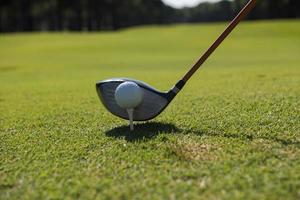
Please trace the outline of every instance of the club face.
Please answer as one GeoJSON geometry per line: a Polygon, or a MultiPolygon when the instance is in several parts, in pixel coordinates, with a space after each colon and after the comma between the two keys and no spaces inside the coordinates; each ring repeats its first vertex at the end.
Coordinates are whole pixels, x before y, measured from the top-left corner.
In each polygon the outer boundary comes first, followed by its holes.
{"type": "Polygon", "coordinates": [[[115,115],[124,119],[128,119],[128,114],[126,110],[122,108],[117,104],[114,96],[116,88],[121,84],[127,81],[133,82],[140,86],[142,90],[143,94],[143,99],[141,104],[134,109],[133,118],[134,121],[144,121],[149,120],[154,118],[162,112],[167,106],[170,103],[171,99],[167,93],[163,93],[140,81],[124,78],[116,78],[112,79],[106,80],[96,83],[96,87],[98,95],[101,101],[108,111],[115,115]]]}

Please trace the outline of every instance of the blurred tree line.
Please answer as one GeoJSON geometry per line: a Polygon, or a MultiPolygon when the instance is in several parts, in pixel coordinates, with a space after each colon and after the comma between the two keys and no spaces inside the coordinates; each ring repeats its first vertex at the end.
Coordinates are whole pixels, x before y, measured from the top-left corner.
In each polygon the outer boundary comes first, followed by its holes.
{"type": "MultiPolygon", "coordinates": [[[[186,23],[201,22],[211,22],[229,20],[243,7],[248,0],[235,0],[231,1],[225,0],[215,3],[202,3],[193,8],[174,9],[166,5],[160,0],[0,0],[0,32],[38,31],[87,31],[110,30],[115,30],[126,27],[139,25],[152,24],[186,23]]],[[[299,18],[300,16],[300,0],[258,0],[258,5],[250,15],[249,19],[299,18]]]]}

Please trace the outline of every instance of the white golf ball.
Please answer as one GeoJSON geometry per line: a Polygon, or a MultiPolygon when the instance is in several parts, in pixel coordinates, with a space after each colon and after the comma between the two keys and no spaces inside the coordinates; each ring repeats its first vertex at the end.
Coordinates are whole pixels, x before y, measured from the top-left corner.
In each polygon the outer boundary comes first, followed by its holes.
{"type": "Polygon", "coordinates": [[[136,107],[142,102],[143,96],[143,91],[136,83],[128,81],[121,84],[116,88],[115,95],[115,99],[117,103],[121,108],[128,109],[132,109],[136,107]]]}

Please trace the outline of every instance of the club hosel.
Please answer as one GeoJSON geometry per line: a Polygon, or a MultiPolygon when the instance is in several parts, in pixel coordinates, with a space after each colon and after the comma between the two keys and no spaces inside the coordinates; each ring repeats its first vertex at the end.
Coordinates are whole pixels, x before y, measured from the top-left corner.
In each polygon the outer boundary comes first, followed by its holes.
{"type": "Polygon", "coordinates": [[[181,81],[178,81],[172,89],[168,92],[169,100],[171,100],[180,92],[183,87],[184,87],[185,83],[183,80],[179,80],[181,81]]]}

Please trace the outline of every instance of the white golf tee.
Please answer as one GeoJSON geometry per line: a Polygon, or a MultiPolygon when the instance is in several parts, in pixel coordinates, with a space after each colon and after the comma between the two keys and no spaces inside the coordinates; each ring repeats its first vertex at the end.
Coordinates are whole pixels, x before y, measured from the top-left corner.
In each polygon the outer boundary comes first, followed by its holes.
{"type": "Polygon", "coordinates": [[[134,109],[127,109],[127,111],[129,118],[130,131],[133,131],[134,130],[133,117],[133,113],[134,109]]]}

